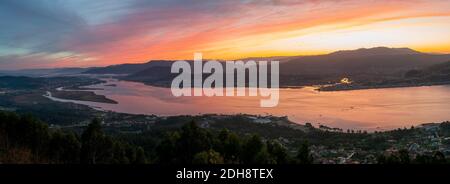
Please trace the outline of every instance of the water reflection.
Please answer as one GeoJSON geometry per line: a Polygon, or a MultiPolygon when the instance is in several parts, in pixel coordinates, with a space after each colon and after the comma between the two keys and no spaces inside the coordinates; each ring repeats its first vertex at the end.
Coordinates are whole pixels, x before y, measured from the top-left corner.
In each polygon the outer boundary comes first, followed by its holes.
{"type": "Polygon", "coordinates": [[[329,92],[317,92],[311,87],[296,89],[280,89],[280,97],[279,106],[272,108],[261,108],[259,103],[262,97],[176,97],[172,96],[170,89],[148,86],[140,83],[110,80],[105,84],[89,86],[95,88],[101,88],[105,90],[94,90],[98,94],[104,95],[120,104],[108,104],[76,101],[72,102],[94,106],[106,110],[136,114],[177,115],[189,114],[193,115],[209,113],[228,114],[244,113],[249,114],[270,114],[278,116],[288,116],[290,120],[300,123],[310,122],[314,124],[321,124],[346,129],[350,128],[370,130],[409,127],[417,124],[450,120],[450,86],[435,86],[400,88],[378,89],[329,92]]]}

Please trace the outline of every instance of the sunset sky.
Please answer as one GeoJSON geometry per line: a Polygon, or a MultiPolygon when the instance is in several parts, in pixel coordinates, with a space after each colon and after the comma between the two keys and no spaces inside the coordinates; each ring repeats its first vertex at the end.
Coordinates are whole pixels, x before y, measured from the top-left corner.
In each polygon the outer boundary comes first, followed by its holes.
{"type": "Polygon", "coordinates": [[[439,53],[450,53],[450,0],[407,0],[403,1],[363,0],[346,1],[342,0],[305,0],[299,1],[287,0],[111,0],[0,0],[0,70],[6,69],[101,66],[114,64],[144,62],[154,59],[193,59],[193,52],[203,52],[204,58],[225,59],[233,59],[259,56],[310,55],[328,53],[333,51],[381,46],[394,47],[407,47],[424,52],[439,53]]]}

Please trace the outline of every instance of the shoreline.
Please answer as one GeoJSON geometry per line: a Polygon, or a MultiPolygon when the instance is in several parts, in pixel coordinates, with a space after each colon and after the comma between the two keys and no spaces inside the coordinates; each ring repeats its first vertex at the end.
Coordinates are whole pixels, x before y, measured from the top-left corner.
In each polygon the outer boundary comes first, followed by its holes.
{"type": "Polygon", "coordinates": [[[341,88],[334,86],[324,87],[320,87],[316,90],[325,92],[340,91],[347,91],[360,90],[379,89],[401,88],[418,87],[437,86],[441,86],[450,85],[450,82],[441,82],[439,83],[435,83],[415,84],[409,84],[389,85],[385,85],[365,86],[345,86],[341,88]]]}
{"type": "MultiPolygon", "coordinates": [[[[288,116],[265,115],[259,114],[255,114],[239,113],[231,114],[209,113],[193,115],[191,114],[164,115],[133,113],[127,113],[108,110],[105,110],[99,107],[94,106],[85,104],[79,104],[101,113],[105,113],[105,115],[121,116],[135,118],[143,117],[147,118],[150,117],[162,120],[170,118],[176,118],[185,117],[193,119],[209,118],[213,117],[213,119],[240,118],[245,118],[254,123],[262,125],[262,124],[282,126],[295,130],[299,130],[306,131],[305,127],[309,127],[317,129],[328,132],[343,133],[347,133],[343,128],[333,127],[324,123],[317,122],[313,123],[307,122],[297,122],[290,120],[288,116]]],[[[350,128],[346,130],[353,130],[355,131],[372,133],[379,132],[388,132],[400,129],[403,129],[407,127],[388,128],[377,127],[376,129],[370,128],[350,128]]],[[[49,93],[43,96],[53,101],[64,103],[75,103],[74,100],[66,99],[62,99],[52,96],[50,91],[49,93]]],[[[409,127],[422,127],[426,125],[431,126],[439,125],[439,124],[450,121],[450,120],[439,122],[423,122],[415,125],[411,124],[409,127]]],[[[75,125],[67,125],[72,127],[75,125]]],[[[92,102],[95,103],[102,103],[100,102],[92,102]]]]}
{"type": "MultiPolygon", "coordinates": [[[[363,86],[365,85],[357,86],[341,86],[329,86],[317,84],[317,85],[298,86],[286,85],[282,85],[278,88],[280,89],[301,89],[307,87],[315,87],[317,91],[327,92],[340,91],[364,90],[369,89],[380,89],[399,88],[418,87],[433,86],[450,85],[450,81],[446,82],[432,82],[428,83],[410,84],[385,85],[363,86]]],[[[132,82],[136,82],[144,84],[148,86],[166,88],[170,88],[170,86],[164,85],[165,84],[146,82],[137,80],[128,80],[121,78],[116,78],[117,80],[122,81],[132,82]]]]}
{"type": "MultiPolygon", "coordinates": [[[[72,99],[62,98],[60,99],[65,100],[68,102],[72,101],[71,103],[80,104],[97,111],[110,112],[106,109],[98,108],[102,105],[98,105],[95,103],[107,103],[105,102],[96,101],[81,99],[72,99]],[[80,103],[74,102],[73,101],[80,101],[80,103]]],[[[372,132],[379,131],[388,131],[396,129],[405,127],[406,126],[396,127],[389,126],[383,127],[384,126],[376,127],[361,127],[357,126],[355,127],[337,126],[343,129],[348,129],[363,130],[372,132]]],[[[142,114],[143,113],[134,113],[115,111],[109,111],[111,112],[121,114],[119,113],[127,114],[133,116],[145,115],[147,116],[155,114],[146,113],[142,114]]],[[[196,116],[196,114],[184,114],[179,113],[171,115],[156,115],[159,117],[167,117],[188,116],[196,116]]],[[[323,125],[324,128],[328,127],[329,130],[336,130],[340,128],[329,127],[329,124],[325,122],[314,122],[315,126],[323,125]]],[[[308,87],[313,87],[317,89],[311,89],[319,91],[318,86],[289,86],[289,88],[286,87],[281,89],[296,89],[308,87]]],[[[424,121],[422,122],[418,122],[407,125],[407,127],[412,126],[418,126],[418,125],[432,122],[434,121],[424,121]]],[[[304,125],[308,122],[298,121],[293,120],[292,123],[299,125],[304,125]]],[[[242,114],[237,113],[232,114],[221,114],[228,116],[238,116],[242,114]]],[[[126,80],[121,80],[115,79],[111,82],[121,81],[130,82],[126,80]]],[[[103,82],[104,86],[109,86],[108,81],[103,82]]],[[[252,114],[252,116],[263,116],[265,115],[259,114],[252,114]]],[[[159,86],[154,86],[145,84],[146,86],[157,87],[159,86]]],[[[211,113],[206,113],[204,114],[198,114],[201,115],[207,115],[211,113]]],[[[84,88],[87,86],[80,86],[80,88],[84,88]]],[[[351,89],[354,90],[364,90],[362,89],[351,89]]],[[[406,86],[409,87],[418,87],[416,86],[406,86]]],[[[372,89],[380,89],[378,88],[369,88],[372,89]]],[[[282,117],[279,115],[271,115],[276,116],[282,117]]],[[[393,86],[389,88],[394,88],[393,86]]],[[[217,113],[216,111],[212,113],[217,113]]],[[[139,83],[143,84],[140,81],[139,83]]],[[[89,85],[86,87],[89,88],[89,85]]],[[[56,97],[58,96],[53,96],[56,97]]]]}

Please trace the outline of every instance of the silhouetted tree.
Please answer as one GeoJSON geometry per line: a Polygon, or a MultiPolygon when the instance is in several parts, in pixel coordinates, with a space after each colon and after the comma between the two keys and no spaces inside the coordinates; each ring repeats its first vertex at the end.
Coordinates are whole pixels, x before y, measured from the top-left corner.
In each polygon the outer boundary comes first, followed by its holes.
{"type": "Polygon", "coordinates": [[[288,163],[288,156],[286,148],[277,141],[268,141],[267,144],[267,149],[269,154],[272,155],[273,159],[275,160],[277,164],[284,164],[288,163]]]}
{"type": "Polygon", "coordinates": [[[241,150],[241,141],[238,136],[234,133],[232,133],[228,130],[224,129],[219,134],[218,138],[217,149],[228,163],[235,163],[239,161],[239,154],[241,150]]]}
{"type": "Polygon", "coordinates": [[[178,158],[179,156],[177,152],[177,144],[180,138],[180,134],[177,132],[169,132],[164,135],[164,136],[162,140],[158,145],[156,149],[157,154],[158,156],[158,160],[156,160],[160,163],[166,164],[171,163],[177,163],[179,159],[178,158]]]}
{"type": "Polygon", "coordinates": [[[176,149],[180,150],[179,151],[178,153],[184,153],[178,156],[182,159],[180,161],[183,163],[191,163],[195,155],[196,154],[203,151],[211,149],[211,137],[203,130],[199,127],[198,127],[194,121],[191,121],[191,122],[183,126],[181,130],[180,137],[178,140],[176,149]]]}
{"type": "Polygon", "coordinates": [[[104,163],[108,163],[111,159],[113,155],[113,142],[110,138],[105,135],[101,129],[101,124],[98,119],[94,119],[88,126],[88,127],[83,133],[81,138],[82,142],[81,155],[81,159],[82,163],[91,164],[104,163]]]}
{"type": "Polygon", "coordinates": [[[298,164],[312,164],[313,162],[313,158],[310,152],[309,146],[307,142],[303,142],[300,147],[298,151],[296,159],[298,164]]]}
{"type": "Polygon", "coordinates": [[[399,163],[402,164],[410,164],[411,161],[408,150],[404,149],[401,149],[399,152],[399,163]]]}
{"type": "MultiPolygon", "coordinates": [[[[243,163],[250,164],[257,164],[256,156],[263,150],[265,145],[264,144],[262,141],[260,136],[258,135],[253,135],[247,140],[242,149],[241,156],[241,160],[243,163]]],[[[262,160],[260,157],[259,160],[262,160]]]]}
{"type": "Polygon", "coordinates": [[[147,162],[146,156],[144,151],[142,147],[138,147],[136,150],[136,158],[134,162],[134,164],[146,164],[147,162]]]}
{"type": "Polygon", "coordinates": [[[60,131],[56,131],[52,136],[49,146],[49,156],[53,162],[60,163],[68,164],[69,163],[79,163],[80,153],[81,144],[73,133],[64,134],[60,131]]]}

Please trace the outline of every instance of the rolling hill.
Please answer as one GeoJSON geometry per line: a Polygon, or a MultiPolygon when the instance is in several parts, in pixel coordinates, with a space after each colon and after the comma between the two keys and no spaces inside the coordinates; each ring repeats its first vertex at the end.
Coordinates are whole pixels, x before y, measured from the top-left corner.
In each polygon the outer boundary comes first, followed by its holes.
{"type": "Polygon", "coordinates": [[[172,62],[170,61],[158,60],[154,60],[146,63],[128,64],[113,65],[105,67],[102,67],[92,68],[82,73],[89,74],[119,74],[124,75],[136,73],[147,69],[153,67],[170,67],[172,62]]]}
{"type": "Polygon", "coordinates": [[[396,48],[376,47],[378,48],[363,49],[344,51],[338,51],[330,54],[314,56],[305,56],[293,57],[280,65],[280,73],[287,75],[318,74],[328,75],[333,74],[343,75],[368,74],[382,74],[387,75],[418,68],[421,68],[444,62],[450,60],[450,54],[444,54],[440,55],[436,54],[429,54],[423,53],[406,48],[396,48]]]}
{"type": "MultiPolygon", "coordinates": [[[[423,53],[407,48],[397,48],[377,47],[375,48],[339,51],[323,55],[282,57],[283,62],[280,63],[280,86],[296,86],[320,84],[334,83],[339,81],[343,77],[349,77],[355,82],[388,80],[402,77],[407,72],[411,70],[427,68],[450,60],[450,54],[431,54],[423,53]]],[[[158,60],[140,64],[125,64],[91,69],[85,72],[89,74],[119,74],[126,75],[120,79],[141,82],[152,85],[167,86],[175,75],[170,73],[171,64],[175,61],[168,61],[158,60]]],[[[271,58],[259,58],[263,61],[271,58]]]]}
{"type": "Polygon", "coordinates": [[[414,80],[428,82],[426,81],[437,82],[450,81],[450,61],[447,62],[438,64],[428,67],[421,69],[417,69],[411,70],[406,73],[405,74],[405,78],[414,80]]]}

